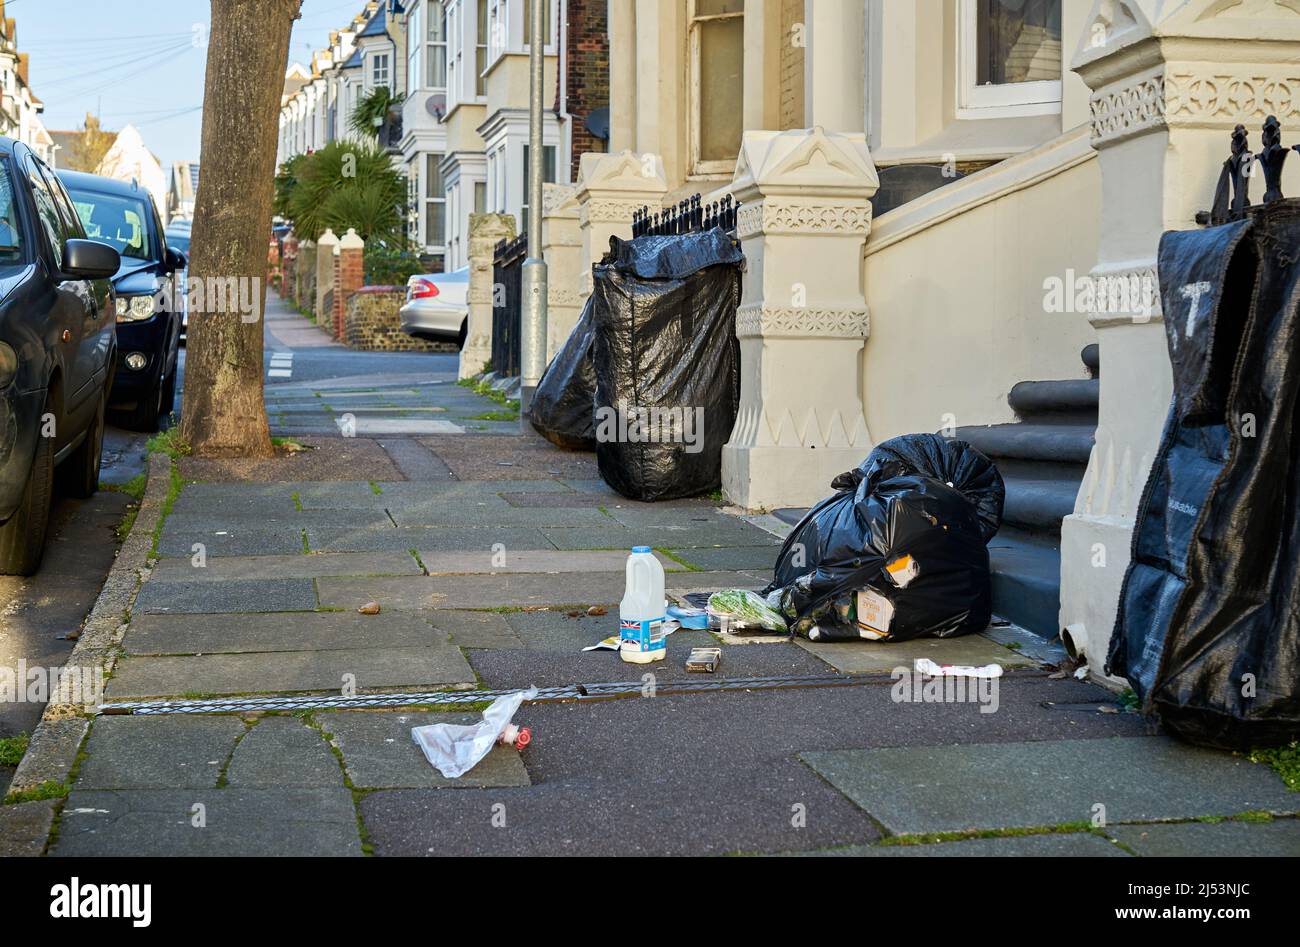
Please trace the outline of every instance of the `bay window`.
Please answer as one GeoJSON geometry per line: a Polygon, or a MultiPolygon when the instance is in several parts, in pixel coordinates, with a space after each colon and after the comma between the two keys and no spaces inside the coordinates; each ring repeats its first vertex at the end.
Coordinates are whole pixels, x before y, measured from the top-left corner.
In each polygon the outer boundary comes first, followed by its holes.
{"type": "Polygon", "coordinates": [[[695,174],[717,174],[733,172],[741,141],[744,44],[744,0],[688,0],[689,19],[690,121],[692,166],[695,174]]]}
{"type": "Polygon", "coordinates": [[[961,0],[959,11],[959,118],[1044,114],[1060,111],[1062,62],[1061,0],[961,0]]]}

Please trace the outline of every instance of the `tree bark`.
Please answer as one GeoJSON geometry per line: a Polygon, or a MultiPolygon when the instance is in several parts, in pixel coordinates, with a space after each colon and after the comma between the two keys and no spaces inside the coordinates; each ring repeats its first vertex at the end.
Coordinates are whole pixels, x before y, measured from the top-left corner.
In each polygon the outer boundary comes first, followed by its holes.
{"type": "Polygon", "coordinates": [[[263,397],[263,318],[266,298],[267,262],[278,140],[278,118],[292,24],[299,15],[301,0],[212,0],[201,143],[201,184],[196,199],[189,270],[190,304],[181,434],[196,455],[268,457],[273,454],[263,397]]]}

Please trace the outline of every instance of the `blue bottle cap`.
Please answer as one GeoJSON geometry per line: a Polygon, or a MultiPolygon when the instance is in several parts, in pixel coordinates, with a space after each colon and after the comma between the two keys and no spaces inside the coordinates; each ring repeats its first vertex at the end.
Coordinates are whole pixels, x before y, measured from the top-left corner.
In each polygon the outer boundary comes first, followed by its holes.
{"type": "Polygon", "coordinates": [[[651,552],[651,547],[644,545],[631,547],[634,554],[647,554],[651,552]]]}

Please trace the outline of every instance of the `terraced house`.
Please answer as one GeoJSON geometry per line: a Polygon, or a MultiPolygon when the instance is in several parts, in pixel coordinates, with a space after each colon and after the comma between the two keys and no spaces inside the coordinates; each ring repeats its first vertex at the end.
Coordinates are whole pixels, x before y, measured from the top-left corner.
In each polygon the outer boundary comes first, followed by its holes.
{"type": "Polygon", "coordinates": [[[1155,284],[1155,255],[1162,230],[1193,227],[1196,211],[1209,206],[1234,124],[1245,123],[1255,143],[1265,117],[1275,114],[1293,137],[1300,129],[1293,49],[1300,36],[1300,11],[1284,0],[609,0],[610,154],[586,156],[562,213],[577,216],[582,253],[552,263],[549,283],[590,288],[588,268],[614,232],[626,236],[635,210],[668,206],[692,195],[741,201],[738,230],[748,264],[737,324],[743,354],[741,414],[724,452],[724,489],[731,501],[748,508],[805,507],[822,497],[833,475],[857,465],[874,443],[911,431],[948,431],[995,457],[1008,482],[1006,524],[994,542],[996,611],[1046,636],[1065,635],[1099,673],[1128,556],[1133,518],[1170,398],[1171,378],[1155,284]]]}

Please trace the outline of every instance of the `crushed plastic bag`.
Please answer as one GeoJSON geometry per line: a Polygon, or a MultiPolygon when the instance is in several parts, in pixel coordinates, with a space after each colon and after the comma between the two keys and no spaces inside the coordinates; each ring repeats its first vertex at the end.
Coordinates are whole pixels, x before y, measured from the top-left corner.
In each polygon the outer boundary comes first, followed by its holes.
{"type": "Polygon", "coordinates": [[[734,589],[715,592],[709,597],[707,609],[710,618],[725,630],[763,630],[784,634],[788,633],[787,623],[780,613],[771,607],[761,595],[751,591],[734,589]]]}
{"type": "Polygon", "coordinates": [[[451,779],[457,778],[472,769],[489,751],[511,724],[512,718],[524,701],[535,699],[538,693],[536,687],[499,697],[484,711],[482,721],[473,725],[435,724],[411,728],[412,738],[421,749],[428,760],[445,777],[451,779]]]}
{"type": "Polygon", "coordinates": [[[778,596],[779,607],[795,633],[820,641],[857,640],[901,641],[924,636],[948,637],[983,630],[991,617],[991,582],[987,542],[999,529],[1005,489],[996,465],[968,443],[932,434],[912,434],[889,440],[876,447],[860,466],[833,479],[834,494],[812,508],[788,536],[778,556],[773,580],[763,593],[778,596]]]}
{"type": "Polygon", "coordinates": [[[595,371],[592,353],[594,326],[592,315],[592,301],[589,297],[575,326],[546,369],[532,397],[527,417],[536,430],[553,443],[565,449],[594,451],[596,447],[594,417],[595,371]]]}

